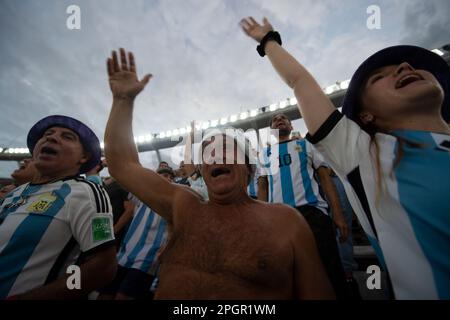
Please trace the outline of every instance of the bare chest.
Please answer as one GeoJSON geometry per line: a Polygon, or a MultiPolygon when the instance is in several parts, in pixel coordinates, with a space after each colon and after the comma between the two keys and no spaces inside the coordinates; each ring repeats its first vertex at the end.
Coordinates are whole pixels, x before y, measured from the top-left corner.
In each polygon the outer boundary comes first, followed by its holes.
{"type": "Polygon", "coordinates": [[[261,218],[256,215],[230,214],[230,215],[212,212],[198,212],[181,228],[175,230],[163,258],[162,264],[176,265],[204,273],[220,275],[226,277],[235,278],[258,285],[274,285],[288,281],[292,272],[292,251],[288,241],[283,233],[274,226],[270,219],[261,218]]]}

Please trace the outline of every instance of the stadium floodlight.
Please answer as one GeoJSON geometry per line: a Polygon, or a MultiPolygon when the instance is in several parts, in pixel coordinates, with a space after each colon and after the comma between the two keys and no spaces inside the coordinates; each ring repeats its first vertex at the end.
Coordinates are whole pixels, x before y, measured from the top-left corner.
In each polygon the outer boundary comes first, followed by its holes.
{"type": "Polygon", "coordinates": [[[104,149],[104,142],[102,142],[104,141],[100,142],[100,145],[101,149],[104,149]]]}
{"type": "Polygon", "coordinates": [[[28,148],[23,148],[23,153],[27,154],[30,153],[28,148]]]}
{"type": "Polygon", "coordinates": [[[0,153],[3,152],[4,149],[0,147],[0,153]]]}
{"type": "Polygon", "coordinates": [[[296,105],[298,103],[296,97],[292,97],[288,99],[290,100],[289,101],[290,105],[296,105]]]}
{"type": "Polygon", "coordinates": [[[248,112],[244,112],[240,114],[240,119],[243,120],[247,119],[248,117],[248,112]]]}
{"type": "Polygon", "coordinates": [[[166,137],[166,136],[165,132],[160,132],[159,137],[160,138],[162,139],[166,137]]]}
{"type": "Polygon", "coordinates": [[[137,143],[138,142],[138,138],[136,137],[134,137],[134,142],[137,143]]]}
{"type": "Polygon", "coordinates": [[[148,135],[145,135],[145,142],[150,142],[153,138],[154,137],[150,134],[146,134],[148,135]]]}
{"type": "Polygon", "coordinates": [[[348,80],[345,80],[341,82],[340,83],[339,85],[340,89],[345,90],[346,88],[347,90],[350,82],[350,79],[346,79],[348,80]]]}
{"type": "Polygon", "coordinates": [[[238,117],[237,115],[233,115],[231,116],[230,117],[230,122],[234,122],[237,121],[238,117]]]}
{"type": "Polygon", "coordinates": [[[443,56],[444,54],[444,52],[439,49],[432,49],[431,51],[439,55],[439,56],[443,56]]]}
{"type": "Polygon", "coordinates": [[[201,123],[199,122],[195,122],[195,128],[197,131],[201,129],[202,127],[201,123]]]}
{"type": "Polygon", "coordinates": [[[211,127],[216,127],[218,125],[219,121],[217,120],[211,120],[211,121],[210,125],[211,123],[211,127]]]}
{"type": "Polygon", "coordinates": [[[174,129],[172,133],[173,133],[174,136],[178,136],[179,134],[179,130],[178,129],[174,129]]]}
{"type": "Polygon", "coordinates": [[[180,128],[179,131],[180,135],[185,135],[186,133],[186,128],[180,128]]]}
{"type": "Polygon", "coordinates": [[[269,107],[269,110],[272,111],[274,111],[278,109],[278,105],[274,103],[275,104],[271,104],[269,107]]]}
{"type": "Polygon", "coordinates": [[[145,141],[145,137],[143,136],[138,136],[138,140],[137,138],[138,142],[139,143],[144,143],[145,141]]]}
{"type": "Polygon", "coordinates": [[[285,100],[281,101],[279,105],[280,107],[280,109],[284,109],[285,108],[289,105],[289,101],[288,100],[285,100]]]}
{"type": "Polygon", "coordinates": [[[257,115],[259,111],[259,109],[254,109],[250,111],[250,117],[254,117],[257,116],[257,115]]]}
{"type": "Polygon", "coordinates": [[[201,128],[204,130],[208,129],[210,126],[210,122],[208,121],[206,121],[202,123],[201,128]]]}
{"type": "Polygon", "coordinates": [[[166,137],[171,137],[172,136],[172,132],[173,131],[170,130],[166,131],[166,135],[165,133],[166,137]]]}
{"type": "Polygon", "coordinates": [[[226,125],[224,124],[228,123],[228,119],[229,118],[225,117],[220,119],[220,124],[222,125],[226,125]]]}
{"type": "Polygon", "coordinates": [[[331,94],[339,89],[337,85],[335,84],[328,86],[324,89],[325,93],[329,95],[330,94],[331,94]]]}

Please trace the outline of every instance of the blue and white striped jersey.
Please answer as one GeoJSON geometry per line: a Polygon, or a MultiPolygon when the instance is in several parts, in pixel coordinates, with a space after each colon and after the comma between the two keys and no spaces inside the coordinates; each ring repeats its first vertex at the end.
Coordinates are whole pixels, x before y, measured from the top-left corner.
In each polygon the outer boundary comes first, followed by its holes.
{"type": "Polygon", "coordinates": [[[17,188],[4,199],[0,206],[0,299],[13,295],[23,293],[51,282],[65,275],[67,266],[75,264],[81,252],[86,252],[108,242],[112,245],[114,238],[111,207],[108,196],[103,187],[87,181],[83,178],[77,177],[44,184],[26,184],[17,188]]]}
{"type": "Polygon", "coordinates": [[[263,162],[260,175],[267,176],[268,182],[268,202],[275,203],[283,203],[293,207],[308,205],[316,207],[326,214],[328,214],[328,205],[319,192],[319,186],[314,176],[315,170],[322,166],[326,166],[321,156],[308,141],[303,139],[299,140],[293,140],[277,144],[267,147],[263,150],[263,162]]]}
{"type": "Polygon", "coordinates": [[[257,176],[253,177],[249,184],[247,188],[247,192],[250,197],[257,198],[258,189],[257,180],[257,176]]]}
{"type": "Polygon", "coordinates": [[[450,143],[450,135],[419,131],[400,130],[387,134],[376,133],[375,139],[379,146],[379,153],[381,181],[377,180],[376,148],[371,147],[371,137],[354,122],[335,111],[310,140],[322,153],[326,160],[342,180],[349,199],[383,266],[387,267],[396,299],[450,299],[450,143]],[[402,152],[400,163],[394,165],[398,152],[402,152]]]}
{"type": "Polygon", "coordinates": [[[118,264],[124,267],[137,269],[150,274],[154,275],[158,267],[158,252],[166,242],[168,234],[166,221],[160,216],[135,197],[133,197],[133,202],[136,204],[133,218],[117,255],[118,264]]]}

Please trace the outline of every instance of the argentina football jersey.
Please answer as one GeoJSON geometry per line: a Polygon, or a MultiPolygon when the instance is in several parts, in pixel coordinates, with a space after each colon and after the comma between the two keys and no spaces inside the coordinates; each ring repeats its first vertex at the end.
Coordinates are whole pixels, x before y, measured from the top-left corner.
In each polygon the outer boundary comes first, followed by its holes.
{"type": "Polygon", "coordinates": [[[322,153],[330,165],[343,181],[349,200],[377,254],[381,263],[389,273],[396,299],[450,299],[450,135],[434,133],[426,131],[397,130],[388,134],[376,133],[375,138],[379,148],[377,154],[369,135],[356,124],[336,111],[328,119],[313,137],[308,137],[322,153]],[[375,158],[379,156],[379,166],[375,158]],[[377,179],[379,172],[381,179],[377,179]]]}
{"type": "Polygon", "coordinates": [[[268,201],[274,203],[283,203],[293,207],[298,207],[304,205],[314,206],[326,214],[328,214],[328,205],[319,192],[319,186],[316,180],[315,171],[321,166],[326,166],[320,154],[312,146],[308,141],[302,139],[284,142],[267,147],[263,151],[263,166],[260,171],[261,176],[267,176],[268,182],[268,201]]]}
{"type": "Polygon", "coordinates": [[[9,296],[22,293],[49,283],[65,275],[67,266],[76,263],[81,253],[87,253],[101,245],[114,242],[111,207],[106,192],[102,187],[89,182],[82,178],[72,178],[44,184],[26,184],[19,187],[6,197],[0,207],[0,298],[4,299],[9,296]]]}
{"type": "Polygon", "coordinates": [[[136,205],[133,218],[128,230],[118,252],[117,257],[118,263],[123,267],[137,269],[143,272],[154,275],[158,267],[158,257],[159,251],[166,242],[167,238],[167,224],[165,220],[142,202],[133,197],[133,201],[136,205]]]}

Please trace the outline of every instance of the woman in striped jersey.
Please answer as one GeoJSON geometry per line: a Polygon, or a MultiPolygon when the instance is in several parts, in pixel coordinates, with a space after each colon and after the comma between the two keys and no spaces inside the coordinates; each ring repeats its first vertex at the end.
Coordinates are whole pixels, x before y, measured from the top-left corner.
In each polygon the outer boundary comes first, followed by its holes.
{"type": "Polygon", "coordinates": [[[337,111],[311,74],[281,46],[281,39],[265,17],[262,25],[250,17],[240,21],[243,31],[260,44],[257,49],[261,56],[267,55],[274,68],[284,81],[293,89],[309,132],[307,139],[314,144],[344,183],[348,197],[377,254],[382,265],[388,273],[394,297],[398,299],[450,299],[450,203],[448,199],[450,187],[450,130],[448,124],[450,120],[450,69],[442,58],[428,50],[413,46],[396,46],[381,50],[364,61],[354,74],[348,88],[341,113],[337,111]]]}

